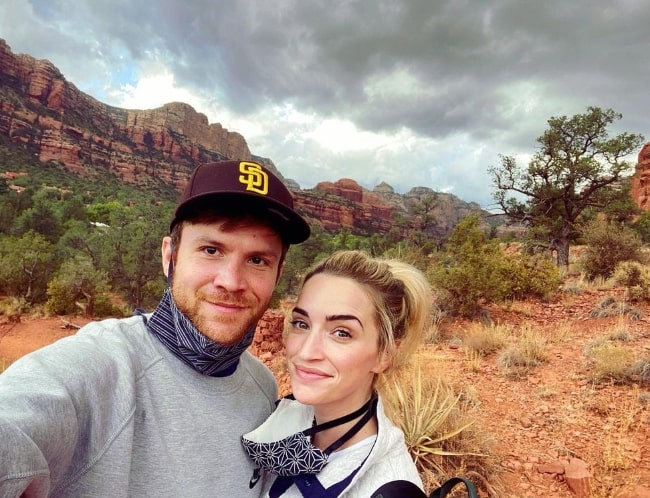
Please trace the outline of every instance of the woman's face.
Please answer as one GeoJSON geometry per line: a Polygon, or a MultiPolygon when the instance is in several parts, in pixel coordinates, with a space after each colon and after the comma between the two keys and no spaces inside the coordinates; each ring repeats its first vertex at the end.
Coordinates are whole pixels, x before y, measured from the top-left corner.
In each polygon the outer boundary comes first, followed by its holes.
{"type": "Polygon", "coordinates": [[[378,331],[373,306],[366,289],[352,279],[324,274],[317,274],[306,282],[293,309],[288,332],[285,339],[289,371],[295,398],[304,404],[313,405],[319,417],[319,423],[347,414],[359,408],[369,399],[375,375],[385,369],[387,364],[381,357],[378,348],[378,331]]]}

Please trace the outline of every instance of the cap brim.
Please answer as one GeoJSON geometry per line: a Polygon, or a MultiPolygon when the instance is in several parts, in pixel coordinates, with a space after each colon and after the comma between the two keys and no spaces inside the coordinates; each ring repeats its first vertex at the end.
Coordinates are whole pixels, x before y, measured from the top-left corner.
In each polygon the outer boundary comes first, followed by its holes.
{"type": "Polygon", "coordinates": [[[308,224],[299,214],[280,203],[268,198],[261,198],[256,194],[248,194],[241,191],[209,193],[198,196],[178,207],[174,215],[170,228],[183,219],[185,219],[200,206],[207,204],[212,208],[217,209],[221,206],[240,207],[242,213],[249,212],[259,215],[262,209],[269,216],[278,221],[273,224],[285,243],[296,244],[303,242],[309,238],[311,230],[308,224]]]}

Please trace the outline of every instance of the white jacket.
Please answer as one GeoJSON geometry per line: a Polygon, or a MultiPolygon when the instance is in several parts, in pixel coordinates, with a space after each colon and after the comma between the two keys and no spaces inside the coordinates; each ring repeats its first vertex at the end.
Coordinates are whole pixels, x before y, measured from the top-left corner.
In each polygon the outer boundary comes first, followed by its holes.
{"type": "MultiPolygon", "coordinates": [[[[359,498],[368,497],[383,484],[398,479],[410,481],[422,488],[422,482],[415,465],[406,447],[402,431],[391,422],[385,414],[380,395],[377,410],[378,434],[368,456],[368,445],[356,445],[332,454],[331,460],[318,475],[319,481],[327,488],[349,476],[359,465],[367,455],[368,457],[350,483],[339,496],[351,498],[359,498]]],[[[287,428],[288,419],[294,420],[301,418],[310,422],[313,418],[313,408],[292,400],[285,400],[264,424],[277,424],[277,428],[284,434],[298,433],[310,426],[287,428]],[[301,417],[287,417],[285,410],[301,410],[305,412],[301,417]]],[[[296,485],[292,485],[281,497],[286,498],[303,498],[296,485]]],[[[268,492],[276,476],[268,475],[264,479],[264,496],[269,497],[268,492]]]]}

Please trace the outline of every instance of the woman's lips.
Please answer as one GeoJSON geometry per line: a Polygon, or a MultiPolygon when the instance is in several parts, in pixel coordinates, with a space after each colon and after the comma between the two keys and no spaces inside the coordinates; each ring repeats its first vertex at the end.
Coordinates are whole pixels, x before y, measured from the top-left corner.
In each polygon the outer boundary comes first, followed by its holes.
{"type": "Polygon", "coordinates": [[[306,380],[319,380],[329,378],[332,376],[320,370],[312,368],[299,366],[294,366],[295,374],[300,378],[306,380]]]}

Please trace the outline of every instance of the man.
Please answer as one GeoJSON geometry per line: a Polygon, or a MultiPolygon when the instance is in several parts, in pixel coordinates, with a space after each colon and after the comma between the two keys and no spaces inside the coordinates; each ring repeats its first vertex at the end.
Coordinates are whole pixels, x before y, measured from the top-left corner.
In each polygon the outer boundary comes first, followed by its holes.
{"type": "Polygon", "coordinates": [[[256,323],[268,306],[290,244],[306,241],[310,233],[308,223],[294,211],[291,194],[278,178],[258,163],[229,161],[198,166],[179,200],[171,225],[171,235],[162,240],[162,263],[169,287],[153,314],[90,323],[75,334],[18,360],[0,376],[0,497],[124,497],[128,496],[211,497],[250,497],[259,494],[259,487],[248,486],[254,469],[241,447],[240,436],[261,424],[272,411],[278,393],[272,373],[245,350],[253,339],[256,323]]]}

